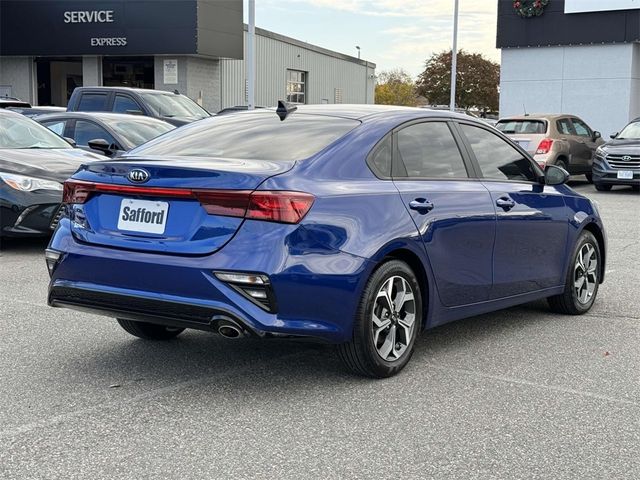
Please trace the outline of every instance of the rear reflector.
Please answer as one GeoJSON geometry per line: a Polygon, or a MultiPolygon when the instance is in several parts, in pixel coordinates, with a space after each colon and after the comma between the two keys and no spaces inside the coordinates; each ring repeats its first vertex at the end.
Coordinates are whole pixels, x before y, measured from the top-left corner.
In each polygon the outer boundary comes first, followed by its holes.
{"type": "Polygon", "coordinates": [[[284,223],[298,223],[307,213],[313,204],[315,197],[310,194],[301,192],[281,191],[216,190],[145,187],[87,182],[74,180],[69,180],[64,183],[63,202],[69,204],[84,204],[93,193],[106,193],[139,196],[148,196],[164,198],[193,199],[198,200],[208,214],[213,215],[227,216],[284,223]]]}
{"type": "Polygon", "coordinates": [[[548,154],[551,149],[553,144],[553,140],[548,138],[545,138],[540,142],[536,151],[536,154],[548,154]]]}

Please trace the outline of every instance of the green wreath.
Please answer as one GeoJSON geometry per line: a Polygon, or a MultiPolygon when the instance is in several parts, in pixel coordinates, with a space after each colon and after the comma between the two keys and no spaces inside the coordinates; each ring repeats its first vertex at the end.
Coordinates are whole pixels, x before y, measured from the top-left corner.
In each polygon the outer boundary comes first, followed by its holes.
{"type": "Polygon", "coordinates": [[[514,0],[513,6],[516,11],[518,15],[524,18],[530,18],[535,16],[539,16],[543,14],[545,6],[547,6],[550,0],[514,0]]]}

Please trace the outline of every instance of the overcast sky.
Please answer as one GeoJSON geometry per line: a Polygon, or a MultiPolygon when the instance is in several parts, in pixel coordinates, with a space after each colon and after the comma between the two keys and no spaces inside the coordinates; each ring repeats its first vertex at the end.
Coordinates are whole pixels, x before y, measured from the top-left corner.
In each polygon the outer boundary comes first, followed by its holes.
{"type": "MultiPolygon", "coordinates": [[[[423,70],[425,60],[434,52],[452,48],[453,0],[256,0],[256,26],[347,54],[357,56],[356,44],[360,46],[362,58],[376,63],[378,71],[402,67],[414,77],[423,70]]],[[[460,0],[459,47],[472,52],[478,52],[495,61],[499,61],[499,50],[495,49],[497,10],[497,1],[460,0]]],[[[247,21],[247,1],[245,0],[245,21],[247,21]]]]}

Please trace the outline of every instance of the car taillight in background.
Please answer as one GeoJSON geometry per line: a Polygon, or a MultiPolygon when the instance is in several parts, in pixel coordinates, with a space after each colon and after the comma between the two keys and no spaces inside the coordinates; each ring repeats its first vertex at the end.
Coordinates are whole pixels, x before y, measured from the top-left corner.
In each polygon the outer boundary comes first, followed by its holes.
{"type": "Polygon", "coordinates": [[[84,204],[93,193],[104,193],[165,198],[196,199],[209,214],[244,218],[258,220],[295,224],[301,221],[314,203],[315,197],[309,193],[285,191],[212,190],[153,187],[145,187],[96,183],[73,180],[69,180],[64,183],[63,202],[69,204],[84,204]]]}
{"type": "Polygon", "coordinates": [[[545,138],[540,142],[536,151],[536,154],[548,154],[551,149],[553,144],[553,140],[548,138],[545,138]]]}

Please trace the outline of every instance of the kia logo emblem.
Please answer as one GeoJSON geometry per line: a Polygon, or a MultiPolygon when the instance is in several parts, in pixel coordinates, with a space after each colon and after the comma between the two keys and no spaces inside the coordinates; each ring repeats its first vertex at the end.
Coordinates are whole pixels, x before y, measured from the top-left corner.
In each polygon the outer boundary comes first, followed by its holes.
{"type": "Polygon", "coordinates": [[[129,171],[127,177],[131,182],[138,183],[144,183],[150,178],[150,174],[145,170],[140,168],[136,168],[129,171]]]}
{"type": "Polygon", "coordinates": [[[631,161],[632,157],[628,155],[624,155],[626,156],[622,156],[622,160],[626,162],[629,161],[631,161]]]}

